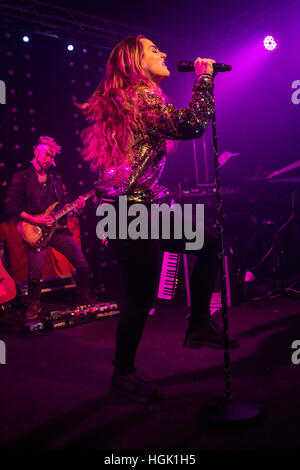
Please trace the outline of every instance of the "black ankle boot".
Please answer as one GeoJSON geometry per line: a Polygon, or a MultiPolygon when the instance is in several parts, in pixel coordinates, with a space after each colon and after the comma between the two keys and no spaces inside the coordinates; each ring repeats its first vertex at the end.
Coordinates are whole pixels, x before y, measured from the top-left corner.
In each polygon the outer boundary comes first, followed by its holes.
{"type": "MultiPolygon", "coordinates": [[[[187,348],[197,349],[204,346],[220,349],[224,349],[224,341],[223,332],[216,321],[213,317],[209,316],[210,317],[204,319],[201,323],[193,326],[189,326],[186,333],[183,345],[187,348]]],[[[233,337],[229,337],[229,348],[232,349],[239,347],[239,343],[237,339],[233,337]]]]}
{"type": "Polygon", "coordinates": [[[121,369],[115,366],[111,384],[111,391],[119,395],[133,400],[144,403],[157,401],[162,398],[161,393],[153,387],[149,381],[148,382],[142,372],[133,367],[127,370],[121,369]]]}
{"type": "Polygon", "coordinates": [[[38,299],[36,300],[32,300],[29,304],[27,308],[25,313],[25,317],[26,321],[29,321],[37,319],[41,313],[42,310],[40,300],[38,299]]]}

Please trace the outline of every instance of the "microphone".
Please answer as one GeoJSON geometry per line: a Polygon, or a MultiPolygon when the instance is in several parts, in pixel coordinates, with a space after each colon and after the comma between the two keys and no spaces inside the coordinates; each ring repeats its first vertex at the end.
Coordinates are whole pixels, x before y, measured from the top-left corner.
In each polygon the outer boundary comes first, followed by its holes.
{"type": "MultiPolygon", "coordinates": [[[[194,63],[189,61],[180,61],[177,65],[177,70],[181,72],[188,72],[195,71],[194,63]]],[[[214,73],[231,71],[233,66],[222,63],[213,63],[213,69],[214,73]]]]}

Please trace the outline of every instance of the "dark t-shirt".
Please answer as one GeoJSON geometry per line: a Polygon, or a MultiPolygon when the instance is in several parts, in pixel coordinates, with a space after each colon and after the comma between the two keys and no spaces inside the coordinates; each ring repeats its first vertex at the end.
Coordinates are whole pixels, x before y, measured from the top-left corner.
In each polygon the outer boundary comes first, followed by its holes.
{"type": "Polygon", "coordinates": [[[57,199],[54,188],[52,179],[48,176],[46,183],[39,183],[38,178],[36,174],[36,184],[34,184],[32,188],[34,205],[31,209],[31,215],[39,214],[45,211],[52,203],[57,201],[57,199]]]}

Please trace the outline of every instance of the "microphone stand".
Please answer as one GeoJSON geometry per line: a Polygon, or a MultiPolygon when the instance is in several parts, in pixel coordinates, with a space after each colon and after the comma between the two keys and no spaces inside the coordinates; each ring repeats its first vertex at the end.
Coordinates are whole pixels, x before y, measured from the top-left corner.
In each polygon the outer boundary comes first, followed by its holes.
{"type": "MultiPolygon", "coordinates": [[[[224,364],[225,386],[225,401],[221,406],[207,409],[202,416],[206,419],[212,422],[239,422],[249,420],[258,416],[261,412],[260,407],[253,403],[242,401],[233,401],[232,392],[231,370],[230,351],[229,347],[228,328],[227,296],[226,283],[225,257],[224,248],[223,210],[220,190],[221,186],[220,182],[219,161],[217,139],[216,119],[215,108],[212,117],[213,149],[214,153],[215,175],[216,198],[217,208],[217,215],[216,219],[219,242],[219,259],[221,283],[222,316],[223,320],[224,348],[224,364]]],[[[214,71],[214,76],[217,74],[214,71]]]]}

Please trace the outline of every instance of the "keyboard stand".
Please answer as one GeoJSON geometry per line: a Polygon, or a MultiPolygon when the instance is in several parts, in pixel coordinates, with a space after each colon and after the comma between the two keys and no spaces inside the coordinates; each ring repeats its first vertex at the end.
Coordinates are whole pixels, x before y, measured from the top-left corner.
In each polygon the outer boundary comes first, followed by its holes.
{"type": "Polygon", "coordinates": [[[185,285],[186,295],[187,301],[188,313],[186,316],[187,318],[190,317],[191,313],[191,294],[190,289],[189,272],[188,263],[187,254],[183,254],[184,269],[185,285]]]}

